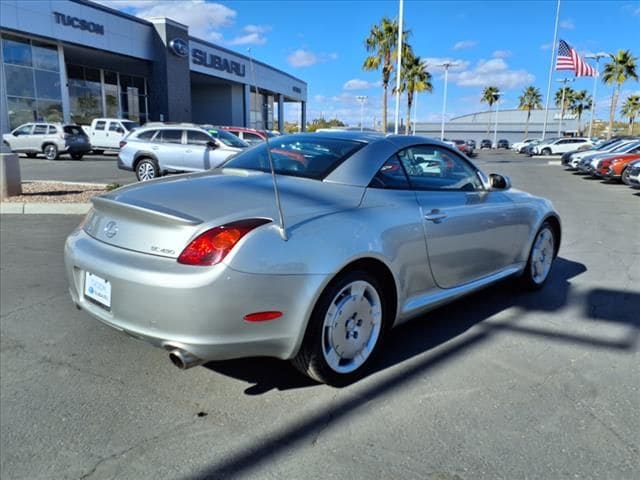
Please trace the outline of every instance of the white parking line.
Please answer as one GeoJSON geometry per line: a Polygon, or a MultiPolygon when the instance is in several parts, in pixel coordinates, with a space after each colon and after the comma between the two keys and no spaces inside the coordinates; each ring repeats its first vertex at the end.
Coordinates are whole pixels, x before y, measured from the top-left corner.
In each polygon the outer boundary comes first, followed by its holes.
{"type": "Polygon", "coordinates": [[[557,166],[561,165],[561,161],[557,160],[553,161],[548,161],[548,165],[559,165],[557,166]]]}

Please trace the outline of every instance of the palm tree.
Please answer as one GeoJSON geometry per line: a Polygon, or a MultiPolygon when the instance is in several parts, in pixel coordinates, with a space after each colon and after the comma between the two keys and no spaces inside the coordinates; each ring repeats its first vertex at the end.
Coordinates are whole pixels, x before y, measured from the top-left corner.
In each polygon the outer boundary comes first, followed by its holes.
{"type": "Polygon", "coordinates": [[[621,112],[624,117],[629,118],[629,135],[632,135],[635,119],[640,113],[640,95],[630,95],[622,105],[621,112]]]}
{"type": "Polygon", "coordinates": [[[415,56],[410,46],[404,53],[403,51],[401,80],[400,89],[401,93],[407,92],[407,117],[405,129],[405,133],[410,133],[411,117],[411,110],[413,103],[415,93],[422,92],[433,92],[433,86],[431,82],[433,76],[427,71],[425,62],[419,56],[415,56]]]}
{"type": "MultiPolygon", "coordinates": [[[[484,90],[481,98],[481,102],[489,103],[488,104],[491,112],[492,105],[497,102],[500,97],[500,95],[498,87],[492,86],[487,86],[484,90]]],[[[487,136],[490,132],[490,127],[491,123],[489,119],[487,130],[487,136]]]]}
{"type": "Polygon", "coordinates": [[[555,99],[555,105],[561,108],[561,121],[564,120],[564,113],[568,110],[572,103],[575,92],[571,87],[562,87],[556,92],[555,99]]]}
{"type": "Polygon", "coordinates": [[[528,86],[523,92],[523,93],[519,98],[519,104],[518,109],[527,110],[527,117],[524,138],[527,138],[528,134],[528,128],[531,114],[531,110],[540,109],[542,108],[542,98],[539,89],[533,86],[528,86]]]}
{"type": "Polygon", "coordinates": [[[621,87],[627,80],[632,79],[638,81],[637,64],[637,58],[632,56],[630,50],[619,50],[617,55],[609,54],[611,61],[605,65],[602,80],[605,84],[610,85],[616,84],[612,96],[610,112],[610,117],[607,138],[611,138],[613,130],[613,125],[617,103],[621,87]]]}
{"type": "Polygon", "coordinates": [[[570,104],[570,109],[573,113],[577,114],[578,120],[578,135],[582,135],[581,120],[582,115],[585,110],[590,110],[592,107],[592,98],[586,90],[581,90],[573,94],[571,103],[570,104]]]}
{"type": "MultiPolygon", "coordinates": [[[[386,134],[387,128],[387,98],[388,86],[393,66],[394,58],[397,58],[397,52],[398,22],[387,17],[383,17],[379,25],[374,25],[365,41],[366,51],[372,54],[365,59],[363,66],[363,70],[376,70],[382,66],[383,102],[383,130],[386,134]]],[[[403,44],[405,36],[410,33],[406,30],[403,34],[403,44]]]]}

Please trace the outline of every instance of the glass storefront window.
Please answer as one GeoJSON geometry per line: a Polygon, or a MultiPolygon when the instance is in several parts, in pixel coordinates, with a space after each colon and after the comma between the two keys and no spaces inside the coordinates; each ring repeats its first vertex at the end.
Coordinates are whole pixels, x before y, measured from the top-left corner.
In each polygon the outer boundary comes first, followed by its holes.
{"type": "Polygon", "coordinates": [[[57,101],[37,100],[37,112],[38,120],[55,123],[63,123],[63,117],[62,106],[61,102],[57,101]]]}
{"type": "Polygon", "coordinates": [[[8,97],[7,102],[10,129],[13,129],[22,124],[37,121],[37,112],[35,106],[35,101],[31,99],[8,97]]]}
{"type": "Polygon", "coordinates": [[[4,67],[7,93],[10,96],[28,97],[33,98],[35,97],[35,93],[33,73],[33,69],[30,68],[12,65],[5,65],[4,67]]]}
{"type": "Polygon", "coordinates": [[[34,70],[35,74],[36,88],[37,98],[44,99],[61,100],[60,76],[58,73],[41,70],[34,70]]]}
{"type": "Polygon", "coordinates": [[[59,72],[59,65],[58,52],[56,47],[51,46],[34,41],[32,46],[33,60],[33,66],[38,69],[59,72]]]}
{"type": "Polygon", "coordinates": [[[104,71],[104,83],[110,85],[117,85],[118,83],[118,74],[115,72],[108,71],[104,71]]]}
{"type": "Polygon", "coordinates": [[[2,43],[4,63],[7,64],[28,66],[32,66],[31,46],[29,40],[24,40],[17,37],[7,36],[3,35],[2,43]]]}

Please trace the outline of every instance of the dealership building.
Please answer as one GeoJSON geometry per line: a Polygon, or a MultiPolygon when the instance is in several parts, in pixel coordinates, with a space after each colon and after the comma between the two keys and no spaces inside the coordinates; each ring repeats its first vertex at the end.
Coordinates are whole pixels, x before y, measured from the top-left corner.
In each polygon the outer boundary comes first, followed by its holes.
{"type": "Polygon", "coordinates": [[[141,19],[86,0],[0,0],[0,131],[4,133],[23,123],[37,121],[88,124],[95,117],[125,118],[142,123],[149,121],[189,122],[283,130],[285,109],[295,112],[301,125],[306,125],[307,84],[300,79],[246,56],[190,36],[188,27],[167,18],[141,19]]]}

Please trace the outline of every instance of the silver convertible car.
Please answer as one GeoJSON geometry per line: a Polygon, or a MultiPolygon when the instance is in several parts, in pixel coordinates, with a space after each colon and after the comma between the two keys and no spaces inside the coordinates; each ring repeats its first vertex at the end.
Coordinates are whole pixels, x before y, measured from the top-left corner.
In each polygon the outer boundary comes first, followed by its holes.
{"type": "Polygon", "coordinates": [[[560,244],[561,228],[559,216],[549,201],[511,188],[509,179],[497,174],[486,175],[462,154],[443,143],[428,138],[352,132],[327,132],[281,136],[241,153],[216,170],[161,179],[124,187],[94,198],[92,210],[65,243],[65,260],[71,296],[76,305],[107,325],[167,350],[173,364],[184,369],[209,361],[252,356],[268,356],[292,360],[296,367],[318,381],[342,386],[364,375],[390,328],[441,305],[512,275],[531,288],[540,288],[547,279],[560,244]]]}

